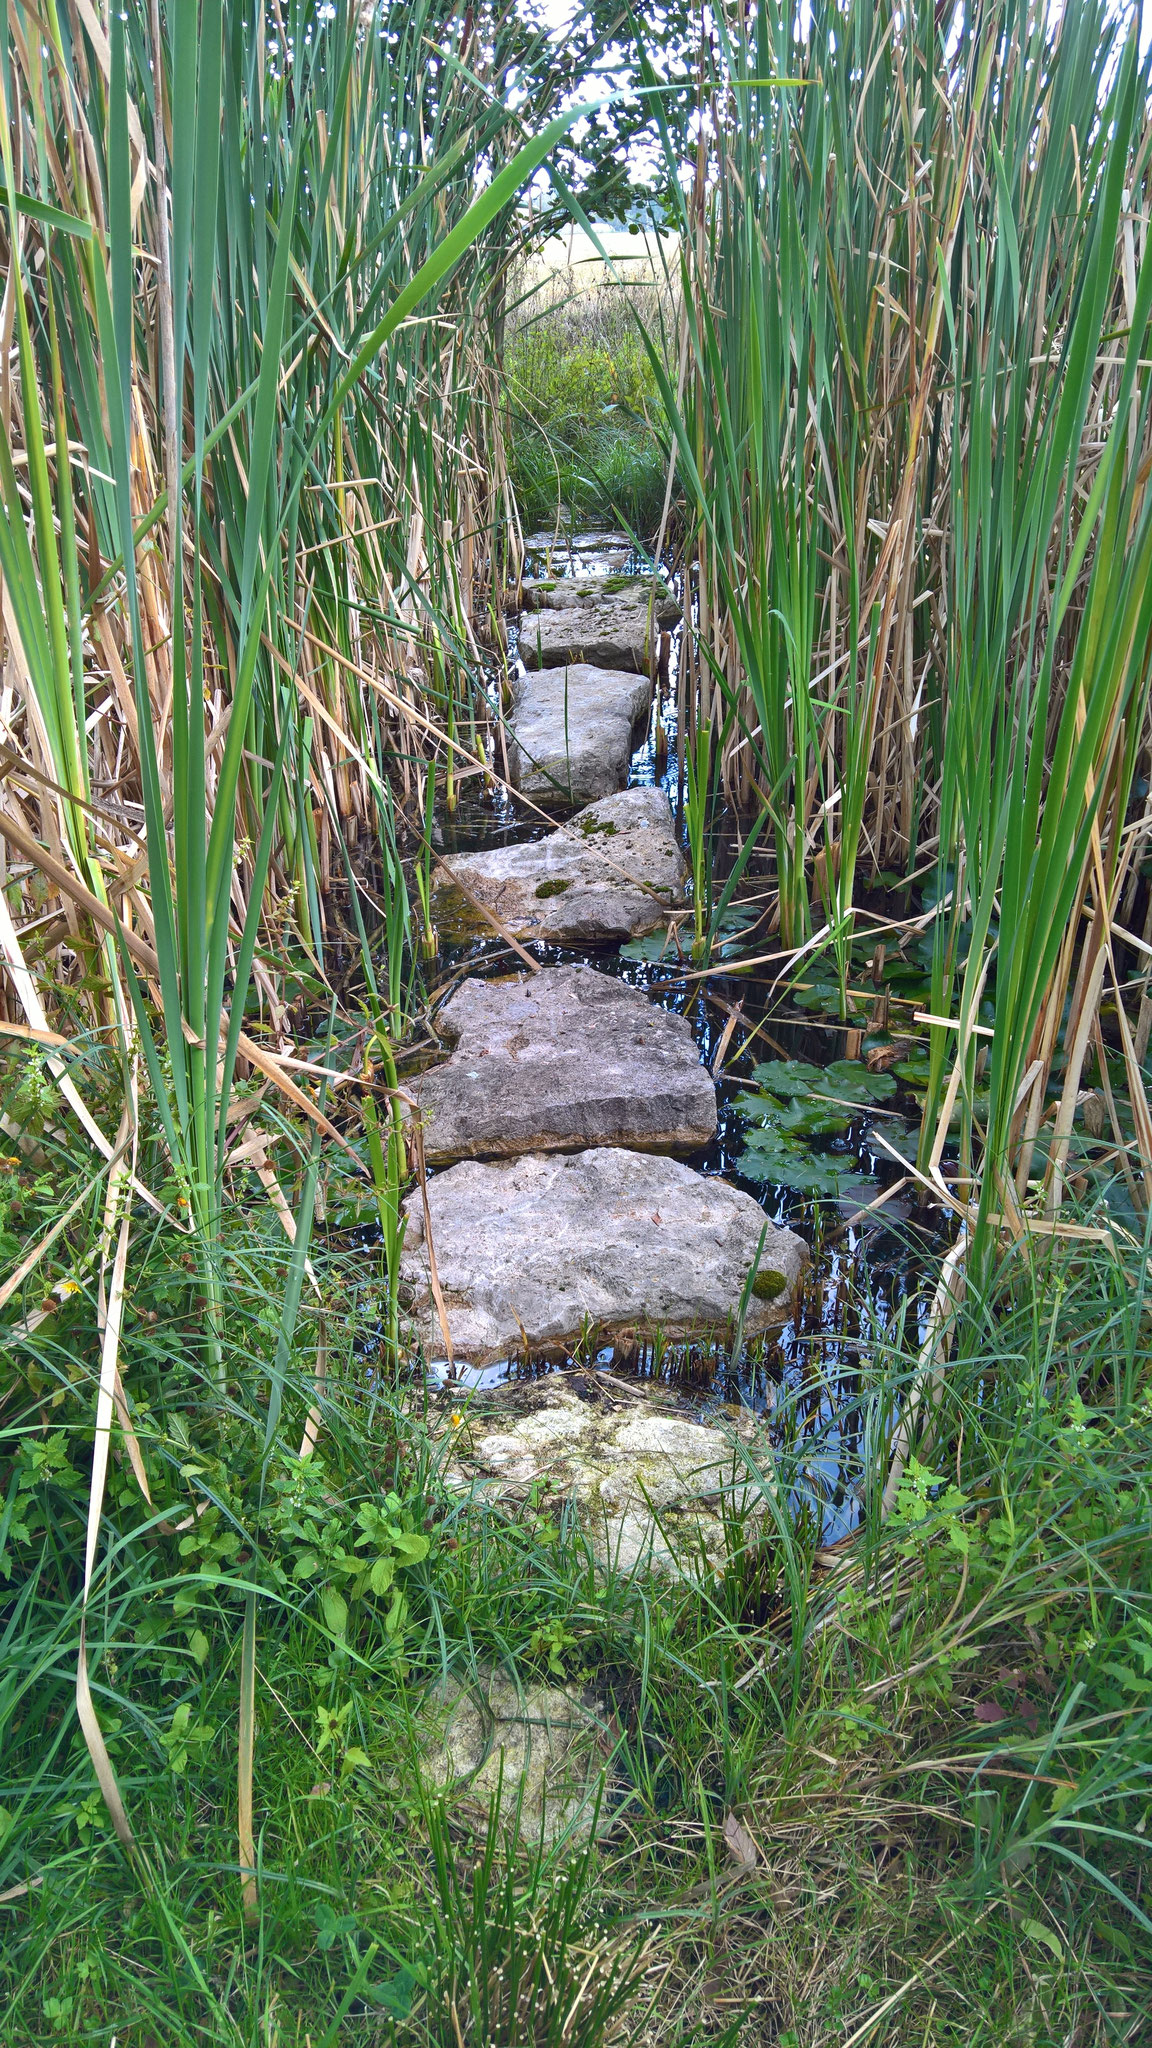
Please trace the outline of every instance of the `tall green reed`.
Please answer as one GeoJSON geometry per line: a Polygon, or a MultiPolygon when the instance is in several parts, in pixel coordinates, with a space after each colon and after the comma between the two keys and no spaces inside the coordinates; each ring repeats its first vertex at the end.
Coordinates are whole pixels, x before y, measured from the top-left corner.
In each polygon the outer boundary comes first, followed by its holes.
{"type": "MultiPolygon", "coordinates": [[[[994,0],[954,23],[927,6],[902,15],[863,0],[816,7],[802,20],[768,0],[747,11],[721,9],[698,87],[701,127],[693,184],[676,183],[683,376],[675,383],[652,346],[690,519],[687,558],[699,667],[699,717],[720,729],[723,784],[734,805],[765,807],[771,822],[781,943],[796,949],[811,939],[819,899],[844,1003],[859,889],[894,865],[940,864],[932,1014],[950,1017],[963,981],[960,1042],[937,1026],[919,1167],[936,1175],[957,1090],[965,1097],[962,1158],[989,1161],[980,1223],[1025,1190],[1063,1003],[1077,969],[1081,905],[1097,918],[1091,999],[1069,1028],[1094,1017],[1109,916],[1134,854],[1125,811],[1145,736],[1144,618],[1131,606],[1143,572],[1143,217],[1147,68],[1125,44],[1125,22],[1094,7],[1067,20],[1010,0],[994,0]],[[987,1131],[972,1124],[976,1004],[996,989],[993,1110],[987,1131]]],[[[1125,1064],[1143,1142],[1151,1134],[1128,1042],[1125,1064]]],[[[664,128],[669,167],[679,169],[676,141],[664,128]]]]}

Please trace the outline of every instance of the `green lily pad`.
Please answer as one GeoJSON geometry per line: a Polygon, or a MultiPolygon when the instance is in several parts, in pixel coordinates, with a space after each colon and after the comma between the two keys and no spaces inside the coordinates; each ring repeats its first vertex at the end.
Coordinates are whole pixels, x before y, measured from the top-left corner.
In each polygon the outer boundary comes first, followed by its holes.
{"type": "Polygon", "coordinates": [[[620,958],[654,964],[666,961],[677,965],[685,956],[678,948],[671,928],[662,928],[643,937],[631,940],[623,944],[620,949],[620,958]]]}
{"type": "Polygon", "coordinates": [[[749,1094],[736,1097],[735,1107],[750,1121],[764,1128],[796,1136],[835,1135],[847,1129],[851,1120],[851,1113],[798,1095],[783,1104],[770,1094],[749,1094]]]}
{"type": "Polygon", "coordinates": [[[771,1094],[783,1099],[820,1098],[861,1105],[890,1099],[896,1092],[896,1081],[887,1073],[872,1073],[857,1061],[838,1060],[822,1068],[805,1061],[777,1060],[756,1064],[752,1077],[771,1094]]]}
{"type": "Polygon", "coordinates": [[[875,1126],[865,1133],[865,1144],[871,1144],[881,1159],[890,1156],[885,1150],[885,1145],[898,1153],[911,1164],[916,1164],[919,1141],[919,1131],[894,1118],[886,1118],[883,1123],[875,1126]],[[884,1140],[886,1144],[878,1143],[879,1138],[884,1140]]]}
{"type": "Polygon", "coordinates": [[[786,1061],[775,1059],[757,1064],[753,1069],[753,1078],[764,1088],[780,1098],[808,1094],[812,1088],[821,1086],[824,1078],[824,1069],[803,1061],[786,1061]]]}
{"type": "Polygon", "coordinates": [[[884,1072],[873,1073],[857,1061],[840,1060],[831,1063],[824,1071],[822,1085],[816,1085],[812,1091],[855,1103],[866,1104],[890,1099],[896,1093],[896,1083],[891,1074],[884,1072]]]}
{"type": "Polygon", "coordinates": [[[794,1148],[769,1132],[753,1132],[737,1163],[737,1169],[745,1178],[759,1182],[789,1187],[812,1196],[832,1199],[853,1198],[870,1194],[875,1186],[846,1161],[841,1163],[832,1155],[794,1148]]]}
{"type": "MultiPolygon", "coordinates": [[[[791,991],[792,999],[799,1007],[810,1012],[839,1017],[840,1009],[839,983],[823,979],[818,979],[791,991]]],[[[852,992],[848,991],[848,1022],[858,1024],[865,1021],[862,1015],[855,1009],[852,992]]]]}

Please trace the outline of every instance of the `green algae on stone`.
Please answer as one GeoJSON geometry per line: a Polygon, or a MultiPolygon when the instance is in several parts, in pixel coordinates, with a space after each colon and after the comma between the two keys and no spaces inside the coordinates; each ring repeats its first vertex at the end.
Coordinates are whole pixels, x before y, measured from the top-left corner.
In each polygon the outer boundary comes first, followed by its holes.
{"type": "Polygon", "coordinates": [[[535,894],[538,899],[547,899],[561,895],[572,887],[571,879],[553,878],[542,882],[535,888],[535,894]]]}

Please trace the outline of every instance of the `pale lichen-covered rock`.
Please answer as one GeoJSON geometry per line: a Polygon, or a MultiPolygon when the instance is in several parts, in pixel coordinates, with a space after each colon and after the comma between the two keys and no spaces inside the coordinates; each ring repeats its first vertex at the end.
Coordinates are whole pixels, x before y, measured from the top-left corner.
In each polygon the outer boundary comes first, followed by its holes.
{"type": "Polygon", "coordinates": [[[541,579],[524,589],[526,609],[519,631],[519,655],[527,669],[544,669],[568,663],[587,662],[610,669],[651,670],[659,632],[680,618],[680,607],[663,586],[653,587],[648,579],[579,577],[555,580],[541,579]]]}
{"type": "Polygon", "coordinates": [[[497,1797],[500,1818],[511,1823],[519,1808],[521,1841],[552,1846],[561,1835],[588,1838],[596,1814],[598,1793],[613,1746],[602,1707],[590,1694],[556,1684],[532,1683],[520,1688],[503,1673],[484,1671],[471,1689],[451,1679],[430,1696],[422,1717],[427,1732],[423,1752],[423,1775],[433,1786],[468,1794],[486,1810],[497,1797]]]}
{"type": "MultiPolygon", "coordinates": [[[[704,1177],[672,1158],[624,1149],[599,1148],[573,1154],[532,1153],[508,1162],[463,1161],[430,1179],[428,1193],[435,1257],[455,1357],[479,1364],[525,1354],[563,1355],[591,1324],[608,1336],[663,1334],[670,1339],[730,1329],[764,1233],[759,1269],[747,1306],[745,1334],[753,1336],[787,1320],[808,1252],[798,1235],[770,1224],[754,1199],[715,1177],[704,1177]]],[[[445,1350],[433,1298],[422,1205],[417,1192],[406,1201],[407,1228],[400,1280],[427,1356],[443,1356],[445,1350]]]]}
{"type": "Polygon", "coordinates": [[[508,719],[510,776],[515,788],[546,804],[566,805],[584,804],[622,789],[627,782],[636,732],[647,718],[651,702],[651,683],[647,675],[576,661],[515,679],[513,686],[513,707],[508,719]]]}
{"type": "Polygon", "coordinates": [[[680,618],[680,606],[666,584],[642,575],[626,575],[606,565],[607,573],[580,574],[560,576],[547,574],[524,578],[521,586],[524,610],[528,613],[550,610],[598,609],[608,603],[623,607],[638,607],[647,612],[651,600],[656,625],[667,627],[680,618]]]}
{"type": "Polygon", "coordinates": [[[569,946],[601,946],[648,933],[662,924],[670,911],[684,906],[689,876],[687,865],[674,834],[670,805],[662,789],[632,787],[601,799],[543,838],[451,857],[436,873],[437,921],[445,935],[464,935],[491,929],[475,904],[484,904],[513,936],[569,946]]]}
{"type": "Polygon", "coordinates": [[[422,1075],[413,1087],[423,1124],[425,1155],[431,1165],[464,1158],[507,1157],[530,1151],[624,1145],[656,1150],[690,1151],[707,1145],[717,1123],[714,1083],[700,1062],[688,1019],[654,1005],[641,991],[581,963],[491,980],[470,979],[460,986],[438,1014],[438,1028],[456,1045],[448,1061],[422,1075]]]}
{"type": "Polygon", "coordinates": [[[650,1389],[590,1370],[554,1374],[538,1381],[472,1397],[456,1427],[449,1482],[493,1499],[522,1500],[530,1493],[541,1509],[565,1499],[575,1506],[582,1526],[601,1560],[626,1573],[643,1564],[690,1575],[722,1567],[732,1530],[743,1522],[754,1525],[764,1514],[764,1488],[771,1484],[771,1452],[761,1423],[747,1411],[733,1411],[722,1427],[677,1411],[650,1389]]]}

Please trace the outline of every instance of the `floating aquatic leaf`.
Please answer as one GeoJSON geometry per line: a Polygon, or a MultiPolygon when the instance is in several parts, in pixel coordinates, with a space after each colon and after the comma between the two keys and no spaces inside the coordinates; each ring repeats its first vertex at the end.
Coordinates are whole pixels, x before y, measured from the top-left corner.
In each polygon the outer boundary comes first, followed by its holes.
{"type": "Polygon", "coordinates": [[[764,1128],[798,1137],[839,1134],[847,1129],[851,1120],[851,1112],[800,1094],[782,1101],[772,1094],[745,1093],[736,1098],[734,1106],[748,1121],[764,1128]]]}
{"type": "Polygon", "coordinates": [[[719,918],[713,940],[714,947],[720,941],[718,948],[723,957],[731,957],[738,951],[737,942],[743,933],[758,921],[761,912],[754,906],[734,905],[728,907],[719,918]]]}
{"type": "Polygon", "coordinates": [[[800,1060],[786,1061],[776,1059],[758,1064],[753,1068],[753,1077],[761,1086],[777,1096],[784,1097],[807,1094],[812,1087],[819,1087],[824,1077],[824,1069],[800,1060]]]}
{"type": "MultiPolygon", "coordinates": [[[[774,1060],[757,1064],[752,1077],[772,1096],[782,1099],[858,1104],[862,1105],[890,1099],[896,1093],[896,1082],[887,1072],[872,1073],[858,1061],[839,1060],[822,1068],[807,1062],[774,1060]]],[[[755,1103],[756,1097],[740,1098],[755,1103]]]]}
{"type": "MultiPolygon", "coordinates": [[[[821,978],[803,983],[791,991],[792,999],[801,1009],[840,1018],[840,992],[839,983],[821,978]]],[[[849,990],[847,1000],[847,1016],[844,1021],[858,1026],[867,1020],[858,1009],[854,993],[849,990]]]]}
{"type": "Polygon", "coordinates": [[[866,1179],[846,1159],[842,1163],[833,1156],[794,1146],[770,1132],[752,1132],[744,1151],[737,1162],[737,1169],[746,1179],[788,1187],[813,1196],[840,1199],[865,1197],[874,1191],[875,1183],[866,1179]]]}
{"type": "Polygon", "coordinates": [[[812,1092],[859,1104],[888,1100],[896,1093],[896,1082],[889,1072],[871,1072],[858,1061],[841,1060],[832,1063],[824,1070],[821,1083],[814,1084],[812,1092]]]}
{"type": "Polygon", "coordinates": [[[916,1163],[920,1133],[897,1119],[886,1119],[883,1123],[873,1127],[865,1132],[864,1144],[869,1147],[883,1160],[886,1156],[886,1146],[897,1152],[912,1165],[916,1163]]]}
{"type": "Polygon", "coordinates": [[[654,963],[666,961],[674,966],[680,963],[682,957],[671,928],[662,928],[643,937],[631,940],[620,946],[620,957],[627,960],[654,963]]]}

